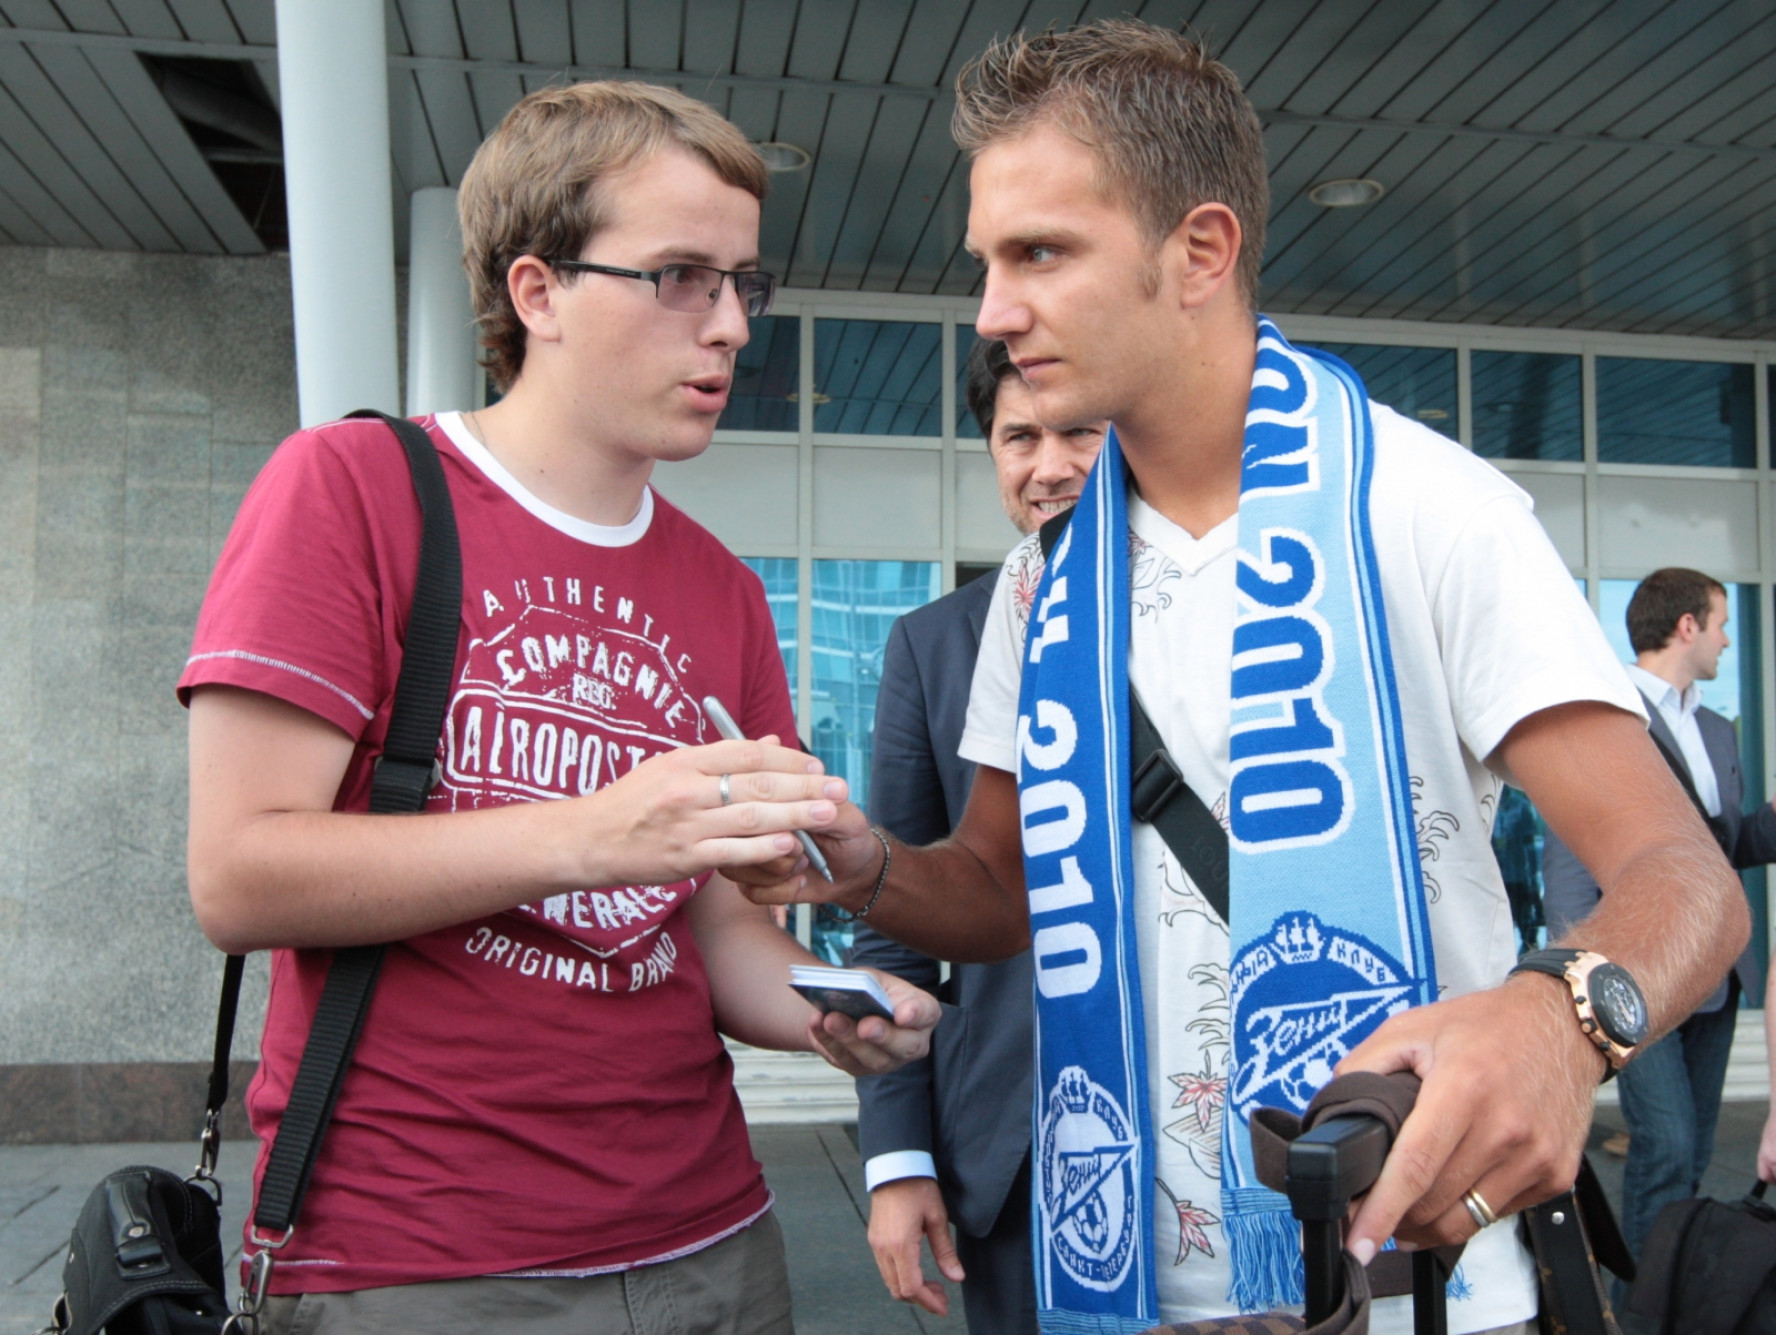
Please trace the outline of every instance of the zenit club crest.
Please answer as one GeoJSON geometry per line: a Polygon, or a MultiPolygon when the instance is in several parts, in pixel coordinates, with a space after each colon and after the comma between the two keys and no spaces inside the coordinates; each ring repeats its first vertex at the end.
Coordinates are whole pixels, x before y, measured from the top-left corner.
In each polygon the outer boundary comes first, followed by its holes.
{"type": "Polygon", "coordinates": [[[1228,1101],[1243,1121],[1259,1106],[1283,1107],[1299,1112],[1332,1077],[1334,1066],[1388,1017],[1412,1006],[1421,989],[1401,965],[1365,938],[1326,925],[1312,913],[1300,912],[1277,918],[1270,935],[1255,942],[1236,957],[1230,971],[1234,1070],[1228,1101]]]}
{"type": "Polygon", "coordinates": [[[1041,1182],[1046,1230],[1055,1256],[1078,1283],[1094,1291],[1112,1291],[1120,1285],[1133,1254],[1138,1206],[1134,1132],[1122,1108],[1106,1089],[1092,1081],[1081,1066],[1064,1067],[1048,1097],[1041,1132],[1041,1182]]]}

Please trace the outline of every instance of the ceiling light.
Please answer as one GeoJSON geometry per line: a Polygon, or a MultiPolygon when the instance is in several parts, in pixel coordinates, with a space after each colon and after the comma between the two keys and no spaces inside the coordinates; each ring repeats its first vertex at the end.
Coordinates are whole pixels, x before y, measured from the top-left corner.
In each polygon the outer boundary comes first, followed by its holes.
{"type": "Polygon", "coordinates": [[[1311,201],[1324,207],[1339,208],[1367,205],[1379,199],[1385,192],[1385,187],[1375,180],[1366,178],[1342,178],[1322,182],[1311,187],[1308,194],[1311,201]]]}
{"type": "Polygon", "coordinates": [[[755,144],[768,171],[774,173],[787,173],[806,169],[811,163],[811,154],[803,148],[786,142],[770,141],[755,144]]]}

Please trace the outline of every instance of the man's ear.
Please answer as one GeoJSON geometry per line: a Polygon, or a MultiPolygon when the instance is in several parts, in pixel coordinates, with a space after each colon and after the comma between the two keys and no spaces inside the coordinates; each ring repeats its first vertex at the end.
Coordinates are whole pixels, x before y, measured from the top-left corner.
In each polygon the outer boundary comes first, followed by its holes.
{"type": "Polygon", "coordinates": [[[511,263],[507,275],[508,294],[515,311],[531,336],[544,341],[557,341],[561,335],[554,301],[558,291],[553,269],[544,261],[535,255],[522,255],[511,263]]]}
{"type": "Polygon", "coordinates": [[[1243,231],[1231,207],[1217,202],[1207,202],[1192,209],[1162,245],[1162,263],[1176,283],[1181,305],[1187,308],[1203,306],[1233,280],[1243,243],[1243,231]]]}

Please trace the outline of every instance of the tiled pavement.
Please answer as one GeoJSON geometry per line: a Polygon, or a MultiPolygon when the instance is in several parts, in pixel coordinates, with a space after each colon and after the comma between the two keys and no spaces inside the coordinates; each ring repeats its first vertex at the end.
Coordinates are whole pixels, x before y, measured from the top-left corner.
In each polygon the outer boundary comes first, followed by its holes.
{"type": "MultiPolygon", "coordinates": [[[[860,1161],[846,1127],[827,1125],[754,1127],[752,1142],[775,1192],[789,1255],[799,1335],[913,1335],[963,1332],[959,1296],[953,1293],[954,1315],[942,1321],[888,1299],[865,1243],[865,1203],[860,1161]]],[[[129,1163],[152,1163],[187,1172],[194,1156],[193,1145],[16,1146],[0,1148],[0,1335],[28,1335],[44,1323],[59,1288],[62,1249],[87,1190],[106,1172],[129,1163]]],[[[1703,1183],[1708,1194],[1734,1198],[1748,1188],[1767,1104],[1731,1103],[1724,1106],[1713,1165],[1703,1183]]],[[[222,1155],[225,1237],[238,1238],[246,1206],[251,1147],[245,1142],[227,1142],[222,1155]]],[[[1598,1150],[1603,1138],[1622,1125],[1617,1108],[1600,1107],[1592,1138],[1592,1159],[1613,1199],[1620,1193],[1621,1163],[1598,1150]]]]}

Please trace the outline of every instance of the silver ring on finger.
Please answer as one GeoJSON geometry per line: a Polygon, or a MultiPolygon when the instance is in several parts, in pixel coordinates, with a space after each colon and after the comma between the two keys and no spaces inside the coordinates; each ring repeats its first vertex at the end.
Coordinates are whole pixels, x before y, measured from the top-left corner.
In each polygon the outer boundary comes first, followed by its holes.
{"type": "Polygon", "coordinates": [[[729,805],[731,801],[730,774],[722,773],[719,780],[719,791],[720,803],[724,806],[729,805]]]}
{"type": "Polygon", "coordinates": [[[1483,1229],[1497,1222],[1498,1216],[1476,1189],[1470,1189],[1462,1195],[1462,1202],[1478,1229],[1483,1229]]]}

